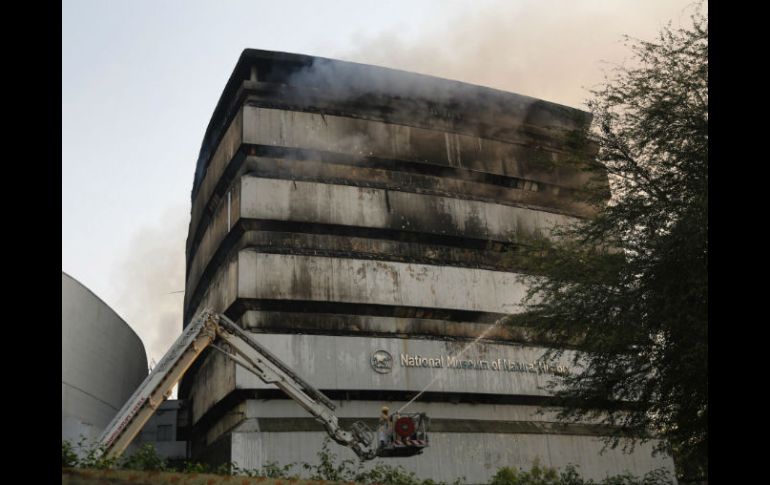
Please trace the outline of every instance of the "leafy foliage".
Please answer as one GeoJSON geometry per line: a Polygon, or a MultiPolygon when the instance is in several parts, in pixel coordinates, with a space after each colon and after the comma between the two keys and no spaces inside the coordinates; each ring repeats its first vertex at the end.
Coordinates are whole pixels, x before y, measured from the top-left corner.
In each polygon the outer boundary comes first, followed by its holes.
{"type": "Polygon", "coordinates": [[[501,468],[492,478],[489,485],[656,485],[673,484],[670,474],[664,469],[652,470],[639,479],[628,473],[626,473],[607,477],[599,482],[591,480],[585,480],[581,478],[575,466],[569,465],[560,472],[554,468],[543,466],[536,460],[529,471],[525,471],[508,467],[501,468]]]}
{"type": "Polygon", "coordinates": [[[151,471],[164,471],[169,469],[167,465],[166,460],[159,456],[152,444],[146,443],[139,448],[135,453],[127,457],[122,464],[122,468],[134,470],[151,471]]]}
{"type": "Polygon", "coordinates": [[[337,462],[337,455],[329,449],[329,438],[324,440],[322,448],[318,453],[319,463],[314,465],[306,463],[302,464],[303,468],[310,473],[310,478],[314,480],[345,481],[349,481],[359,472],[361,467],[360,463],[352,459],[347,459],[337,462]]]}
{"type": "Polygon", "coordinates": [[[121,468],[134,470],[161,471],[169,469],[165,460],[157,454],[152,444],[146,444],[141,447],[133,454],[122,459],[116,458],[108,458],[104,456],[104,447],[82,436],[76,445],[66,440],[62,440],[62,468],[81,468],[98,469],[121,468]]]}
{"type": "Polygon", "coordinates": [[[520,470],[516,468],[505,467],[500,469],[492,479],[489,485],[559,485],[562,483],[556,470],[552,468],[542,467],[536,461],[529,472],[520,470]]]}
{"type": "Polygon", "coordinates": [[[79,459],[73,448],[72,444],[68,441],[64,440],[62,443],[62,468],[73,468],[78,466],[79,459]]]}
{"type": "MultiPolygon", "coordinates": [[[[419,479],[414,472],[409,472],[400,466],[391,466],[380,463],[367,470],[361,461],[350,459],[346,459],[338,462],[338,456],[329,449],[330,440],[326,438],[318,455],[319,463],[313,464],[302,463],[303,468],[310,472],[310,478],[316,480],[354,482],[362,484],[414,485],[441,485],[443,482],[435,482],[429,479],[425,480],[419,479]]],[[[459,484],[463,481],[458,479],[454,484],[459,484]]]]}
{"type": "MultiPolygon", "coordinates": [[[[295,464],[281,466],[275,462],[268,462],[262,469],[252,470],[241,468],[233,463],[225,463],[215,467],[205,464],[186,461],[176,469],[159,456],[151,444],[145,444],[132,455],[123,460],[101,461],[96,459],[101,449],[98,445],[88,444],[82,439],[77,446],[84,454],[84,458],[80,460],[72,444],[62,440],[62,468],[116,468],[145,471],[178,471],[182,473],[274,478],[297,480],[300,476],[291,472],[295,464]]],[[[327,437],[317,455],[319,460],[316,464],[301,463],[301,468],[309,472],[311,480],[319,480],[374,485],[460,485],[466,482],[464,476],[449,484],[421,478],[399,466],[394,467],[380,463],[367,470],[362,462],[348,459],[339,461],[338,456],[329,450],[330,441],[327,437]]],[[[490,485],[667,485],[672,483],[667,470],[655,470],[638,479],[629,474],[625,474],[609,477],[598,483],[582,480],[575,466],[569,465],[560,473],[557,469],[541,466],[537,459],[529,471],[506,467],[500,469],[491,479],[490,485]]]]}
{"type": "Polygon", "coordinates": [[[112,458],[108,458],[104,456],[104,447],[94,443],[89,443],[86,437],[81,436],[77,444],[73,446],[69,441],[62,440],[62,466],[83,468],[100,469],[106,469],[115,467],[119,460],[112,458]]]}
{"type": "MultiPolygon", "coordinates": [[[[706,14],[695,12],[690,29],[664,28],[655,42],[629,41],[637,62],[636,67],[619,67],[589,103],[597,129],[584,135],[585,142],[598,144],[598,161],[605,167],[585,190],[594,203],[606,197],[607,177],[613,194],[595,217],[557,230],[552,240],[535,239],[516,257],[526,259],[530,273],[526,312],[509,319],[511,325],[528,328],[534,339],[552,344],[554,348],[575,348],[574,363],[578,369],[553,388],[563,410],[559,416],[568,422],[594,418],[619,430],[607,444],[615,445],[662,437],[658,450],[671,446],[682,470],[689,475],[707,478],[708,421],[707,335],[708,275],[708,30],[706,14]]],[[[564,350],[553,350],[546,357],[556,360],[564,350]]]]}

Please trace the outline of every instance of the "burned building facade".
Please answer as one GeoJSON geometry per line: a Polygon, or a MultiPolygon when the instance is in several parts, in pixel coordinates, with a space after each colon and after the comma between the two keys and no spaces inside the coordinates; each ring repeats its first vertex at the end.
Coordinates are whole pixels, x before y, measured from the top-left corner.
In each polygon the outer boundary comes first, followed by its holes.
{"type": "MultiPolygon", "coordinates": [[[[204,137],[194,179],[187,249],[185,325],[206,306],[227,314],[337,404],[341,423],[363,420],[373,426],[382,404],[396,411],[425,389],[407,411],[426,411],[431,418],[431,445],[422,456],[387,460],[427,478],[484,482],[502,466],[529,466],[535,458],[552,467],[579,464],[584,475],[597,478],[627,470],[636,473],[673,465],[668,457],[651,457],[652,444],[638,446],[632,455],[614,449],[601,454],[603,427],[592,424],[561,425],[549,414],[536,413],[550,398],[543,385],[569,371],[568,361],[548,367],[537,361],[543,352],[495,322],[520,308],[525,289],[514,255],[517,245],[531,237],[547,237],[556,225],[591,216],[594,209],[574,196],[590,175],[567,161],[569,136],[589,123],[588,113],[532,98],[442,79],[371,66],[291,54],[246,49],[241,56],[223,92],[204,137]]],[[[314,462],[326,435],[320,425],[291,400],[213,351],[189,372],[179,391],[190,407],[192,458],[255,468],[270,463],[314,462]]],[[[339,448],[338,455],[353,457],[352,452],[339,448]]]]}

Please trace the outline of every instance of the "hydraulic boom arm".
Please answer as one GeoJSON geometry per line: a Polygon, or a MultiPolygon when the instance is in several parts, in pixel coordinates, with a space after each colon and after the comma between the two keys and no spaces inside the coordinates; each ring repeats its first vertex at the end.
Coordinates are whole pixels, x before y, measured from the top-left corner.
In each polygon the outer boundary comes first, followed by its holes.
{"type": "Polygon", "coordinates": [[[224,353],[238,364],[255,374],[264,382],[276,385],[322,423],[330,437],[339,444],[349,447],[364,461],[376,457],[376,451],[372,446],[371,434],[361,422],[354,424],[352,432],[341,429],[334,411],[335,406],[326,396],[305,381],[265,348],[252,338],[236,324],[223,315],[205,310],[188,326],[103,432],[99,439],[107,457],[116,457],[121,455],[163,401],[170,395],[173,388],[208,345],[224,353]]]}

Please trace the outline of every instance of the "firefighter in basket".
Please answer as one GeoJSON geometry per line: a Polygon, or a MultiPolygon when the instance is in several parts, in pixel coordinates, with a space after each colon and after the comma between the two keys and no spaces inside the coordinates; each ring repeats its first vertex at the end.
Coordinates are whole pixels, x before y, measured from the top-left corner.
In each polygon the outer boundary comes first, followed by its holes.
{"type": "Polygon", "coordinates": [[[389,413],[389,409],[387,406],[383,406],[381,412],[379,420],[378,431],[378,440],[380,448],[385,447],[388,443],[391,429],[391,425],[389,413]]]}

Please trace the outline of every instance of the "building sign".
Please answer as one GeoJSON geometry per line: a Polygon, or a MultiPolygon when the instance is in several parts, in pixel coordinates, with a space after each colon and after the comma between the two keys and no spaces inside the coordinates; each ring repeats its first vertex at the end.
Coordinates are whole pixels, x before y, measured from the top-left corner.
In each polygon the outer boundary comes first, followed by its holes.
{"type": "MultiPolygon", "coordinates": [[[[431,357],[401,353],[399,361],[401,367],[410,368],[442,368],[464,370],[532,373],[541,374],[550,374],[561,376],[569,375],[569,369],[563,365],[553,365],[540,361],[525,362],[521,361],[514,361],[506,358],[488,359],[464,359],[449,355],[440,355],[431,357]]],[[[389,352],[382,350],[378,350],[371,355],[371,364],[375,371],[382,373],[389,373],[393,365],[393,358],[389,352]]]]}
{"type": "Polygon", "coordinates": [[[376,350],[372,355],[370,361],[372,368],[377,372],[383,374],[389,373],[392,369],[393,363],[393,358],[389,352],[382,350],[376,350]]]}

